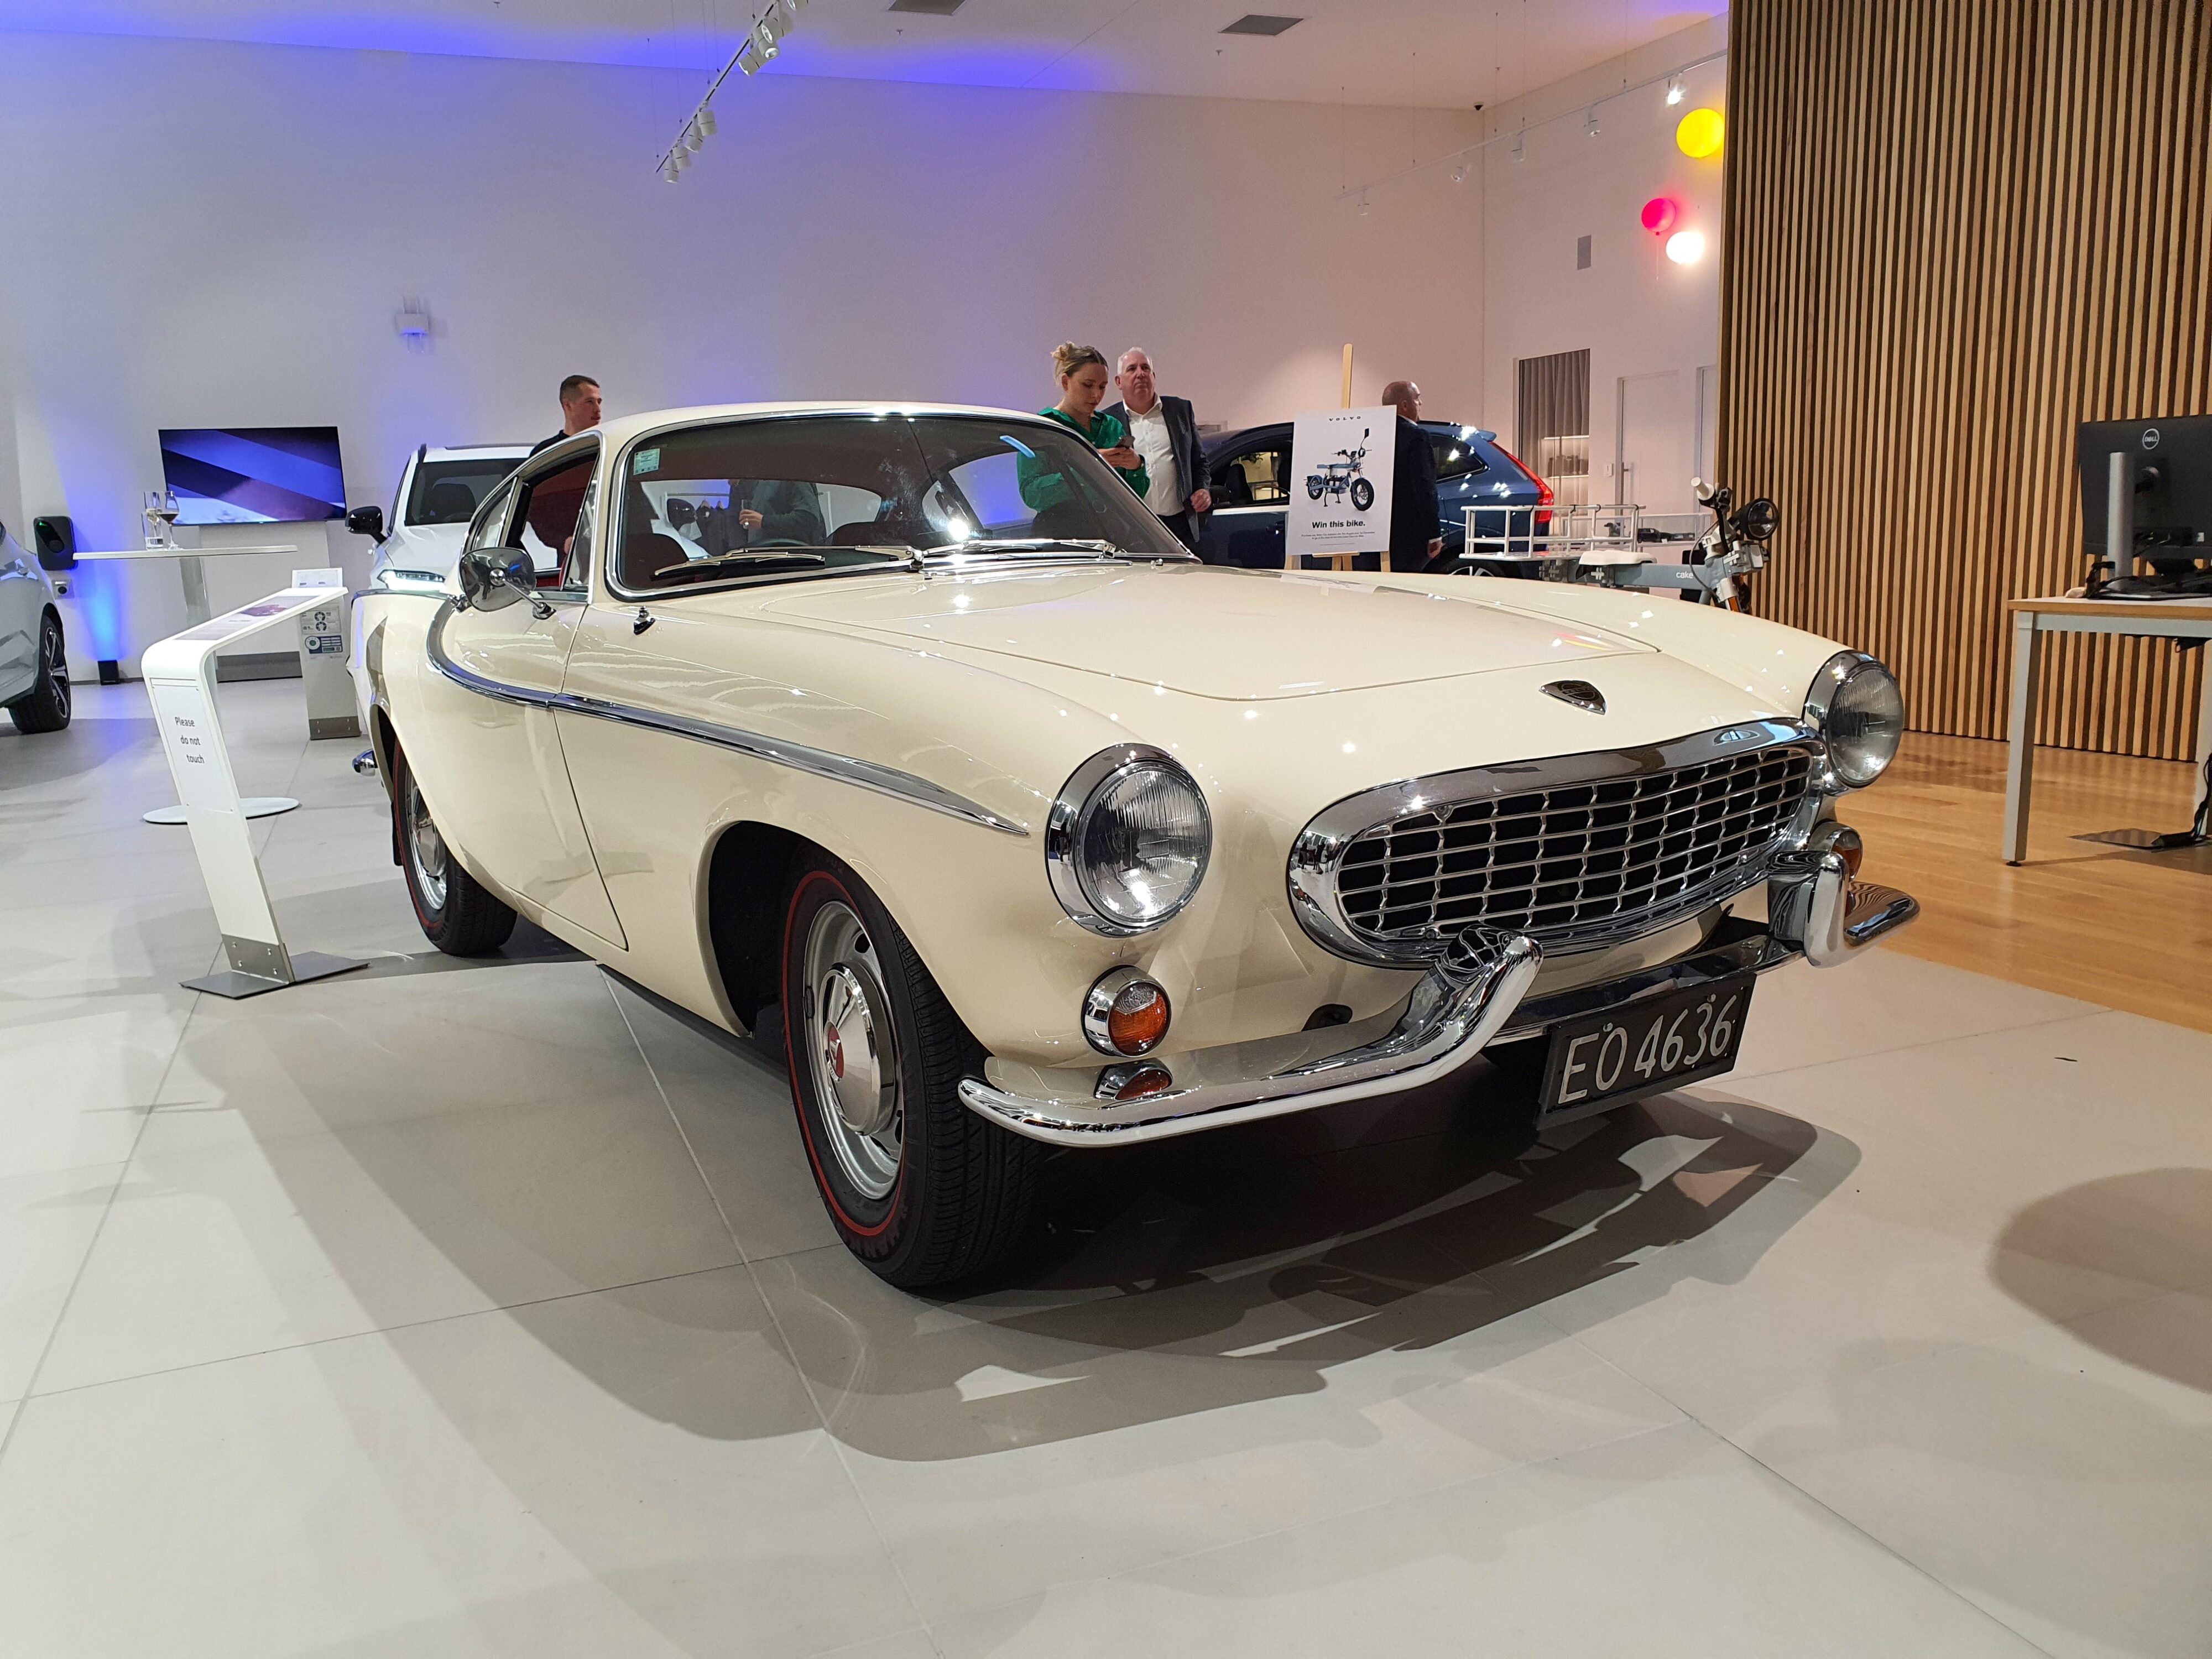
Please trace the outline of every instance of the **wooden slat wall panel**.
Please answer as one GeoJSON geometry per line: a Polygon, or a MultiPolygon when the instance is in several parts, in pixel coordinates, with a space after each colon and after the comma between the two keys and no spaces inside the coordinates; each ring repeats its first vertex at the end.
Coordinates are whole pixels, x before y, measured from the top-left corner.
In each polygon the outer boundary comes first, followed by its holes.
{"type": "MultiPolygon", "coordinates": [[[[1718,470],[1740,492],[1774,495],[1784,512],[1774,561],[1753,588],[1756,610],[1876,653],[1900,674],[1918,730],[2002,738],[2010,655],[2006,599],[2065,591],[2083,578],[2074,435],[2080,421],[2212,412],[2212,3],[2184,0],[1738,0],[1732,14],[1718,470]]],[[[2047,653],[2040,732],[2045,743],[2170,758],[2189,757],[2204,652],[2176,654],[2170,642],[2071,635],[2057,638],[2047,653]]]]}

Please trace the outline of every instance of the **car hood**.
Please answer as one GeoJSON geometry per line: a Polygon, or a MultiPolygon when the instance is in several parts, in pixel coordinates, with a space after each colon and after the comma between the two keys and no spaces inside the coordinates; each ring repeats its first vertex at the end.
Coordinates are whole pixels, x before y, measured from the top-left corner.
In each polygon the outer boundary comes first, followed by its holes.
{"type": "Polygon", "coordinates": [[[375,566],[443,575],[450,573],[456,565],[468,527],[465,524],[401,526],[378,545],[374,557],[375,566]]]}
{"type": "Polygon", "coordinates": [[[800,586],[763,608],[786,617],[874,632],[957,654],[1012,658],[1172,689],[1195,696],[1243,702],[1309,696],[1481,673],[1540,668],[1572,677],[1578,664],[1650,648],[1608,632],[1515,609],[1491,594],[1505,583],[1469,583],[1467,595],[1415,592],[1324,574],[1242,572],[1197,565],[1116,566],[1012,569],[905,580],[800,586]]]}

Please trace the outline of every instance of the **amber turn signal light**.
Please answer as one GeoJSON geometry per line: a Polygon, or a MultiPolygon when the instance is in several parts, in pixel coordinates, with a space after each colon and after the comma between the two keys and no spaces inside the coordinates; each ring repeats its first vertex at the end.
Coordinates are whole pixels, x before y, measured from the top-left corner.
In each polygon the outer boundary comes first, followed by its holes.
{"type": "Polygon", "coordinates": [[[1087,1041],[1101,1053],[1126,1056],[1143,1055],[1158,1048],[1168,1034],[1171,1016],[1170,1000],[1162,987],[1130,968],[1118,968],[1102,976],[1086,994],[1082,1024],[1087,1041]]]}

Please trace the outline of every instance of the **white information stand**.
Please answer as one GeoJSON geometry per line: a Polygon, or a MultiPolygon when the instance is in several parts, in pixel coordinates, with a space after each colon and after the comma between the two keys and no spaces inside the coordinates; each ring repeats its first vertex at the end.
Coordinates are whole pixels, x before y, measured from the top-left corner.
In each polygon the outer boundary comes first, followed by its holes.
{"type": "Polygon", "coordinates": [[[318,586],[289,588],[148,647],[142,658],[143,677],[188,828],[222,937],[228,969],[183,984],[235,1000],[365,966],[358,961],[311,952],[291,953],[283,941],[253,852],[246,802],[240,799],[217,720],[215,700],[216,653],[219,647],[325,607],[344,611],[344,591],[318,586]]]}
{"type": "Polygon", "coordinates": [[[1393,407],[1303,411],[1295,416],[1285,532],[1286,568],[1298,569],[1306,556],[1329,557],[1341,569],[1356,555],[1387,550],[1389,544],[1397,416],[1393,407]]]}

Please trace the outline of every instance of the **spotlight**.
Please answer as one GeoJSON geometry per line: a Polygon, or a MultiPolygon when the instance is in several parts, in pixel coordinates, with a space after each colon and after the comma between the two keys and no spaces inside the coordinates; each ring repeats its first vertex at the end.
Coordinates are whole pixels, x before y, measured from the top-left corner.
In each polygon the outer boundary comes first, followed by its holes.
{"type": "Polygon", "coordinates": [[[1685,93],[1680,76],[1677,75],[1668,76],[1666,82],[1665,104],[1669,106],[1677,106],[1682,101],[1685,93]]]}
{"type": "Polygon", "coordinates": [[[694,126],[702,137],[710,137],[715,135],[718,131],[717,119],[710,106],[702,105],[694,116],[694,126]]]}
{"type": "Polygon", "coordinates": [[[1358,216],[1364,217],[1369,215],[1369,204],[1365,190],[1363,186],[1359,192],[1357,200],[1357,210],[1358,216]]]}
{"type": "Polygon", "coordinates": [[[1452,168],[1451,177],[1454,183],[1461,184],[1465,182],[1470,169],[1470,162],[1463,159],[1452,168]]]}
{"type": "Polygon", "coordinates": [[[756,23],[753,31],[753,41],[758,50],[763,64],[773,60],[781,52],[777,42],[781,32],[775,14],[772,12],[756,23]]]}
{"type": "Polygon", "coordinates": [[[757,40],[749,39],[739,51],[735,61],[743,73],[749,76],[758,71],[764,63],[757,40]]]}
{"type": "Polygon", "coordinates": [[[665,161],[660,169],[660,176],[667,182],[672,185],[678,181],[682,169],[672,151],[665,161]]]}
{"type": "Polygon", "coordinates": [[[1516,162],[1522,161],[1525,155],[1525,131],[1516,131],[1510,150],[1510,158],[1516,162]]]}
{"type": "Polygon", "coordinates": [[[1702,234],[1693,230],[1686,230],[1676,233],[1667,240],[1665,246],[1666,256],[1672,262],[1684,265],[1694,264],[1703,258],[1705,252],[1705,240],[1702,234]]]}
{"type": "Polygon", "coordinates": [[[1586,120],[1586,136],[1594,138],[1600,135],[1601,128],[1596,106],[1593,105],[1589,110],[1586,120]]]}
{"type": "Polygon", "coordinates": [[[686,126],[684,141],[685,147],[695,154],[703,149],[708,135],[705,128],[696,114],[686,126]]]}

